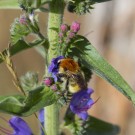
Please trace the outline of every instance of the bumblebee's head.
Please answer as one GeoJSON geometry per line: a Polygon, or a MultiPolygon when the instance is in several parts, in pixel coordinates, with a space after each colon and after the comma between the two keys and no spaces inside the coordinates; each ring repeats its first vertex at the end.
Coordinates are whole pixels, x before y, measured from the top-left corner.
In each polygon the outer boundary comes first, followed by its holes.
{"type": "Polygon", "coordinates": [[[59,71],[62,72],[67,71],[67,70],[75,73],[79,71],[80,68],[77,62],[76,63],[73,59],[69,58],[64,58],[66,59],[61,59],[59,65],[59,71]]]}

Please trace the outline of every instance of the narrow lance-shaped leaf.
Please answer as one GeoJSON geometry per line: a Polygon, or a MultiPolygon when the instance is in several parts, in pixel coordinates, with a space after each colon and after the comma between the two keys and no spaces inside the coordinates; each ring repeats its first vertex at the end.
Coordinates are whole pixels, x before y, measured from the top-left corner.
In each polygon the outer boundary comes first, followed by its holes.
{"type": "Polygon", "coordinates": [[[85,127],[83,135],[89,135],[87,134],[94,135],[100,135],[98,134],[103,135],[118,135],[118,134],[120,130],[118,126],[111,124],[101,120],[94,117],[90,116],[89,120],[84,123],[84,127],[85,127]]]}
{"type": "Polygon", "coordinates": [[[72,56],[78,57],[82,64],[88,68],[89,69],[90,69],[98,75],[109,82],[110,83],[115,87],[122,93],[130,100],[135,104],[135,94],[132,89],[128,84],[116,70],[104,59],[86,38],[78,35],[74,41],[69,47],[67,50],[66,56],[74,57],[72,56]]]}
{"type": "Polygon", "coordinates": [[[2,112],[15,115],[23,116],[27,116],[32,114],[44,107],[47,106],[48,106],[56,102],[57,100],[57,98],[53,91],[48,88],[48,87],[41,86],[33,90],[29,91],[28,96],[24,97],[26,96],[17,95],[19,96],[0,96],[0,112],[2,112]]]}
{"type": "MultiPolygon", "coordinates": [[[[43,40],[36,40],[35,42],[31,43],[27,43],[23,40],[19,40],[17,43],[11,46],[3,51],[2,54],[5,55],[5,52],[8,51],[9,51],[11,56],[12,56],[20,52],[33,47],[39,45],[43,45],[44,43],[45,46],[49,46],[48,45],[47,41],[43,40]]],[[[0,56],[0,63],[4,62],[3,61],[3,60],[0,56]]]]}
{"type": "Polygon", "coordinates": [[[113,0],[92,0],[94,2],[99,3],[111,1],[113,0]]]}

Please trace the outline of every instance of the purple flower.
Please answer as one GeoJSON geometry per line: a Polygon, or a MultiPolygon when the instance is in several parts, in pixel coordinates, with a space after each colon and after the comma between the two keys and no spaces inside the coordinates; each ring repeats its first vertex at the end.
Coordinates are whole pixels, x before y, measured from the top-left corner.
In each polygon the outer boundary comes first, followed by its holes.
{"type": "Polygon", "coordinates": [[[62,32],[66,32],[68,30],[68,26],[66,24],[62,24],[60,27],[60,29],[62,32]]]}
{"type": "Polygon", "coordinates": [[[43,81],[44,84],[49,87],[50,86],[52,85],[54,81],[52,77],[46,77],[43,81]]]}
{"type": "Polygon", "coordinates": [[[75,33],[79,31],[80,29],[80,23],[76,22],[75,20],[70,27],[71,31],[75,32],[75,33]]]}
{"type": "Polygon", "coordinates": [[[43,126],[44,126],[44,108],[42,108],[41,110],[40,108],[39,115],[40,116],[38,116],[40,121],[43,126]]]}
{"type": "Polygon", "coordinates": [[[61,56],[59,56],[57,57],[52,59],[51,63],[48,68],[48,72],[52,73],[52,77],[53,76],[55,81],[57,81],[57,76],[55,75],[59,72],[58,71],[59,66],[58,68],[59,64],[59,60],[63,59],[65,57],[61,56]]]}
{"type": "MultiPolygon", "coordinates": [[[[44,109],[42,109],[44,108],[40,109],[38,117],[40,121],[42,126],[44,127],[44,120],[45,122],[44,115],[44,109]]],[[[42,128],[41,129],[41,135],[45,135],[45,134],[42,128]]]]}
{"type": "Polygon", "coordinates": [[[93,92],[94,91],[90,88],[86,89],[88,90],[82,90],[74,94],[71,100],[70,104],[70,108],[72,112],[76,114],[81,118],[84,120],[87,120],[88,116],[88,112],[87,114],[88,109],[92,108],[91,107],[94,103],[94,102],[90,97],[90,96],[93,92]]]}
{"type": "Polygon", "coordinates": [[[13,117],[9,120],[10,127],[11,126],[14,130],[14,131],[13,135],[33,135],[33,134],[30,128],[26,122],[22,119],[19,117],[15,116],[13,117]]]}

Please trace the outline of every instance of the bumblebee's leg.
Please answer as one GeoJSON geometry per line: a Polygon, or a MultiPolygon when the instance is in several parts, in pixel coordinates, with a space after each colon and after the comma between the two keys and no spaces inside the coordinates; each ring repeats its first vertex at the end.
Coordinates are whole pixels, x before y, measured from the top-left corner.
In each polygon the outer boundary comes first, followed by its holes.
{"type": "Polygon", "coordinates": [[[67,79],[67,75],[63,73],[59,73],[56,75],[58,79],[58,82],[64,83],[63,82],[66,77],[67,79]]]}
{"type": "Polygon", "coordinates": [[[62,73],[58,73],[57,75],[58,79],[58,83],[59,82],[62,89],[61,88],[62,92],[61,90],[61,95],[63,98],[66,104],[67,104],[67,98],[68,84],[68,76],[66,74],[62,73]]]}
{"type": "Polygon", "coordinates": [[[71,94],[68,90],[67,95],[67,102],[70,102],[73,94],[71,94]]]}

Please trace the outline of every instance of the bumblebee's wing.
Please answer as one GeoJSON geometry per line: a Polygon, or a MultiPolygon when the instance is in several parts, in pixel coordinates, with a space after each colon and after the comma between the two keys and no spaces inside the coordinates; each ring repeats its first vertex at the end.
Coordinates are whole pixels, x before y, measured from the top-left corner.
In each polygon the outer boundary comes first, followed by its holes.
{"type": "Polygon", "coordinates": [[[69,80],[70,84],[76,84],[74,83],[78,84],[81,89],[86,89],[87,85],[87,83],[86,83],[83,75],[82,72],[78,71],[77,73],[74,73],[70,71],[67,71],[68,77],[69,75],[69,80]]]}

